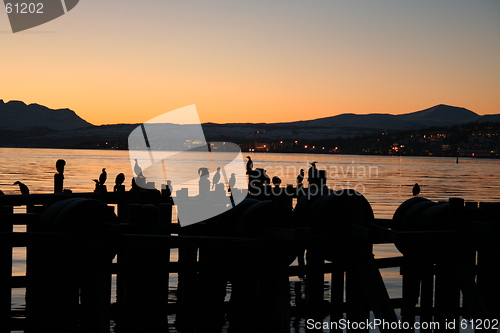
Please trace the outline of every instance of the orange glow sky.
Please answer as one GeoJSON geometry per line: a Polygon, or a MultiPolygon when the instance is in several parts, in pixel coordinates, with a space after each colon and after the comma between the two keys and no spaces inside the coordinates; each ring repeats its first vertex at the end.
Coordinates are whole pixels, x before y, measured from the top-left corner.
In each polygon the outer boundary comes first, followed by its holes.
{"type": "Polygon", "coordinates": [[[344,113],[407,113],[427,108],[440,103],[464,107],[480,114],[500,114],[500,0],[422,0],[414,1],[392,0],[311,0],[200,1],[158,0],[131,1],[125,0],[82,0],[72,11],[56,20],[24,32],[12,34],[5,11],[0,11],[0,99],[38,103],[53,108],[70,108],[92,124],[140,123],[168,111],[196,103],[202,122],[274,122],[312,119],[344,113]]]}

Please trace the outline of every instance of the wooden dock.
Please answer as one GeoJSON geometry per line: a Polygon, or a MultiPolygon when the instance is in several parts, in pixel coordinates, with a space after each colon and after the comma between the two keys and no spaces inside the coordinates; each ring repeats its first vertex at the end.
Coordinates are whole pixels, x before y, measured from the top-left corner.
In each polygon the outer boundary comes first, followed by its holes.
{"type": "MultiPolygon", "coordinates": [[[[498,282],[500,207],[499,203],[471,203],[457,198],[438,205],[423,198],[413,198],[402,204],[392,219],[375,219],[368,201],[352,192],[338,193],[331,191],[315,195],[304,195],[309,189],[289,187],[280,191],[270,188],[268,194],[250,195],[240,205],[218,217],[182,229],[173,218],[175,206],[170,193],[153,190],[74,193],[0,195],[0,333],[21,330],[30,333],[110,332],[110,319],[116,321],[116,332],[167,332],[169,314],[175,314],[175,329],[179,332],[219,332],[228,321],[232,332],[290,332],[291,315],[322,322],[339,322],[342,318],[354,322],[365,322],[372,316],[390,324],[378,328],[383,332],[396,330],[414,332],[413,326],[401,327],[397,323],[436,322],[441,326],[420,331],[444,331],[447,323],[456,322],[455,327],[445,331],[458,331],[478,323],[491,330],[500,318],[500,286],[498,282]],[[380,269],[398,267],[402,276],[402,298],[390,299],[380,269]],[[27,255],[25,276],[12,276],[12,251],[13,247],[25,247],[27,255]],[[374,244],[395,244],[403,254],[393,258],[374,259],[373,251],[374,244]],[[11,309],[12,288],[26,288],[26,310],[11,309]],[[291,306],[290,280],[292,276],[304,277],[305,295],[301,295],[300,286],[295,292],[296,298],[291,306]],[[169,276],[172,272],[179,274],[175,300],[169,299],[169,276]],[[111,275],[116,275],[116,303],[111,304],[111,275]],[[331,276],[329,298],[324,297],[325,275],[331,276]],[[14,232],[14,226],[26,225],[26,232],[14,232]],[[178,261],[172,261],[171,249],[178,249],[178,261]],[[16,213],[13,207],[26,207],[26,212],[16,213]],[[231,284],[230,301],[226,300],[226,289],[231,284]]],[[[306,330],[322,332],[318,327],[306,330]]],[[[369,331],[354,327],[351,331],[369,331]]]]}

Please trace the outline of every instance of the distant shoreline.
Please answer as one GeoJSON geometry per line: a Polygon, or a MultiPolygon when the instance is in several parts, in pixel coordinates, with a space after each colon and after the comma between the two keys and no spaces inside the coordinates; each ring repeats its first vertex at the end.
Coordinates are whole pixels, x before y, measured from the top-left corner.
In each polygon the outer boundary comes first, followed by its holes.
{"type": "MultiPolygon", "coordinates": [[[[443,155],[406,155],[384,154],[362,153],[343,153],[321,152],[287,151],[254,151],[250,152],[245,150],[241,152],[244,154],[253,154],[257,153],[262,154],[296,154],[319,155],[326,155],[333,156],[337,155],[342,156],[376,156],[399,157],[416,157],[439,158],[445,158],[456,159],[457,156],[443,155]]],[[[0,146],[0,149],[44,149],[71,150],[83,150],[106,151],[127,151],[130,149],[120,148],[98,148],[74,147],[76,148],[68,147],[12,147],[0,146]]],[[[491,159],[496,160],[500,159],[500,156],[458,156],[458,159],[480,159],[491,159]]]]}

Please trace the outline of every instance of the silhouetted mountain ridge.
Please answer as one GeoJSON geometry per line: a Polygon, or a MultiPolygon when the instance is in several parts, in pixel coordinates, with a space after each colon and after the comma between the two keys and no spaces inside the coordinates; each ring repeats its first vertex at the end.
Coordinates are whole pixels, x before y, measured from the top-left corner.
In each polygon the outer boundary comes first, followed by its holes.
{"type": "Polygon", "coordinates": [[[93,125],[82,119],[73,111],[69,109],[58,109],[54,110],[38,104],[26,104],[20,101],[10,101],[6,103],[0,99],[0,130],[23,131],[30,130],[36,128],[44,127],[51,130],[68,130],[86,127],[92,127],[93,125]]]}
{"type": "MultiPolygon", "coordinates": [[[[206,138],[210,141],[251,142],[272,142],[278,140],[317,140],[341,137],[346,138],[371,134],[383,131],[395,131],[416,130],[436,126],[443,127],[475,122],[500,122],[500,114],[481,116],[465,108],[440,104],[424,110],[397,115],[379,113],[375,114],[356,114],[348,113],[335,116],[303,121],[276,123],[229,123],[225,124],[209,123],[202,124],[206,138]]],[[[28,105],[18,101],[4,102],[0,99],[0,146],[23,147],[52,147],[56,148],[71,147],[92,147],[115,146],[126,150],[128,135],[140,124],[119,124],[95,126],[87,122],[68,109],[52,110],[37,104],[28,105]]],[[[169,131],[184,130],[188,125],[168,124],[169,131]]]]}
{"type": "Polygon", "coordinates": [[[464,108],[440,104],[424,110],[398,115],[376,113],[370,114],[356,114],[348,113],[335,116],[299,122],[304,126],[313,127],[321,127],[344,128],[350,127],[378,129],[381,130],[408,130],[436,126],[451,126],[468,122],[479,121],[484,117],[464,108]]]}

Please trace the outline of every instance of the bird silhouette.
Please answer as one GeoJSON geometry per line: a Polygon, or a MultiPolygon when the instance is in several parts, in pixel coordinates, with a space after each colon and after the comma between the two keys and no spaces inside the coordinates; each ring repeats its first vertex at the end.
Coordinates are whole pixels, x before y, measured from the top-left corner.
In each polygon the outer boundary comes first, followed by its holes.
{"type": "Polygon", "coordinates": [[[135,173],[137,177],[141,177],[141,178],[143,177],[142,173],[142,169],[139,165],[137,159],[135,159],[134,172],[135,173]]]}
{"type": "Polygon", "coordinates": [[[56,170],[57,170],[59,174],[64,174],[64,168],[66,164],[65,160],[61,159],[60,159],[56,161],[56,170]]]}
{"type": "Polygon", "coordinates": [[[312,161],[314,162],[310,162],[311,166],[308,171],[308,178],[313,179],[318,177],[318,171],[316,165],[317,161],[312,161]]]}
{"type": "Polygon", "coordinates": [[[297,185],[302,184],[304,177],[304,169],[300,169],[300,172],[296,179],[297,185]]]}
{"type": "Polygon", "coordinates": [[[253,168],[253,161],[252,161],[250,156],[245,157],[248,159],[246,166],[246,173],[249,174],[252,172],[253,168]]]}
{"type": "Polygon", "coordinates": [[[21,194],[27,194],[25,195],[29,194],[29,188],[23,183],[19,181],[17,181],[12,185],[18,185],[21,192],[21,194]]]}
{"type": "Polygon", "coordinates": [[[95,182],[96,186],[98,186],[100,184],[98,179],[91,179],[95,182]]]}
{"type": "Polygon", "coordinates": [[[125,179],[125,175],[123,173],[119,173],[116,177],[115,180],[115,184],[118,186],[122,185],[124,183],[125,179]]]}
{"type": "Polygon", "coordinates": [[[132,177],[131,184],[131,189],[128,191],[136,192],[140,191],[140,187],[137,184],[135,180],[135,177],[132,177]]]}
{"type": "Polygon", "coordinates": [[[201,166],[198,170],[198,175],[199,173],[200,178],[208,179],[209,175],[209,172],[208,168],[202,167],[201,166]]]}
{"type": "Polygon", "coordinates": [[[272,183],[275,187],[279,187],[282,181],[280,178],[281,177],[275,176],[274,175],[272,179],[272,183]]]}
{"type": "Polygon", "coordinates": [[[102,172],[99,177],[99,185],[104,185],[107,179],[107,174],[105,170],[106,170],[106,168],[102,168],[102,172]]]}
{"type": "Polygon", "coordinates": [[[413,196],[417,196],[420,192],[420,185],[419,187],[418,183],[415,183],[412,189],[413,196]]]}
{"type": "Polygon", "coordinates": [[[231,176],[229,180],[228,192],[231,192],[231,189],[234,188],[234,187],[236,183],[235,173],[231,173],[231,176]]]}
{"type": "Polygon", "coordinates": [[[219,181],[221,176],[220,177],[220,172],[221,168],[219,167],[217,167],[217,170],[213,177],[212,182],[212,189],[214,189],[216,185],[217,185],[219,181]]]}

